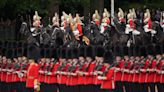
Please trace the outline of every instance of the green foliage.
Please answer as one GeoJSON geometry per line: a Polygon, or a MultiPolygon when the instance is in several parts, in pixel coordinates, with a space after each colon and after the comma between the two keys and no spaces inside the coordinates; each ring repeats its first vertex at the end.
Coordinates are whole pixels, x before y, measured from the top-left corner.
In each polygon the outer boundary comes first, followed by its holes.
{"type": "Polygon", "coordinates": [[[8,0],[0,0],[0,9],[4,7],[7,1],[8,0]]]}

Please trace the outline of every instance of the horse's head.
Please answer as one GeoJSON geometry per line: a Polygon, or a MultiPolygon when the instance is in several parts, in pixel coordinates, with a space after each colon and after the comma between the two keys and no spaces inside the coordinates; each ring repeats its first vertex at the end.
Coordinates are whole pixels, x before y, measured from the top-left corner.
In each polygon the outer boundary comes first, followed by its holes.
{"type": "Polygon", "coordinates": [[[30,34],[31,34],[29,30],[28,24],[25,22],[24,22],[21,24],[20,33],[27,36],[30,34]]]}

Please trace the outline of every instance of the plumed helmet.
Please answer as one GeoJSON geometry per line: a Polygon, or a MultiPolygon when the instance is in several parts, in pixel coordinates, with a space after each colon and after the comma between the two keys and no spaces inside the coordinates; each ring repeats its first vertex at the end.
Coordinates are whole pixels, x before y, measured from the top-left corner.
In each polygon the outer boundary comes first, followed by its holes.
{"type": "Polygon", "coordinates": [[[41,19],[41,17],[39,16],[37,11],[35,11],[35,15],[33,16],[33,20],[36,21],[41,19]]]}

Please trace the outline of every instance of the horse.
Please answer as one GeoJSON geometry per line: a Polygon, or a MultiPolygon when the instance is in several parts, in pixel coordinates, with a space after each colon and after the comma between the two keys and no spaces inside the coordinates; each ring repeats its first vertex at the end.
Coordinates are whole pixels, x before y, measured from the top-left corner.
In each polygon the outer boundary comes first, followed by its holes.
{"type": "Polygon", "coordinates": [[[63,43],[64,34],[60,28],[56,26],[53,27],[49,25],[50,26],[45,27],[45,30],[48,35],[49,35],[50,39],[49,44],[50,42],[50,45],[55,47],[59,47],[64,44],[63,43]]]}
{"type": "Polygon", "coordinates": [[[90,23],[85,27],[84,34],[90,41],[90,44],[93,45],[103,45],[104,39],[105,39],[103,35],[100,33],[100,29],[99,28],[96,24],[92,23],[90,23]]]}
{"type": "Polygon", "coordinates": [[[25,22],[24,21],[21,25],[20,29],[20,33],[24,35],[25,35],[25,39],[28,39],[26,40],[28,44],[38,44],[36,38],[33,37],[31,32],[30,31],[28,24],[25,22]]]}
{"type": "Polygon", "coordinates": [[[164,44],[164,33],[162,27],[161,28],[160,23],[156,22],[153,22],[153,27],[156,32],[157,32],[154,37],[155,43],[156,44],[160,44],[158,45],[164,44]]]}
{"type": "Polygon", "coordinates": [[[27,42],[29,44],[35,44],[39,46],[41,44],[49,44],[50,38],[50,37],[45,30],[47,29],[41,28],[38,29],[39,31],[37,35],[37,37],[35,37],[33,36],[31,31],[29,30],[31,30],[27,23],[25,22],[23,22],[20,29],[20,33],[26,36],[27,42]]]}

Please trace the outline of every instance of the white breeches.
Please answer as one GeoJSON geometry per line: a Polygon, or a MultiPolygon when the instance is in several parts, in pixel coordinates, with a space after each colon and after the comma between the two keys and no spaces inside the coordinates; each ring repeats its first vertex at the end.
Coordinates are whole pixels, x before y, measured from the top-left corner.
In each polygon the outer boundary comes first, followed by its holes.
{"type": "Polygon", "coordinates": [[[156,34],[156,31],[152,29],[149,29],[147,24],[146,26],[145,24],[144,28],[145,32],[151,32],[151,34],[156,34]]]}
{"type": "Polygon", "coordinates": [[[105,29],[104,26],[101,25],[100,28],[100,33],[104,33],[105,29]]]}
{"type": "Polygon", "coordinates": [[[129,34],[131,31],[133,35],[139,35],[141,33],[135,29],[131,28],[129,24],[126,25],[125,34],[129,34]]]}
{"type": "Polygon", "coordinates": [[[105,29],[104,26],[107,26],[107,23],[101,23],[100,29],[100,33],[104,33],[105,29]]]}

